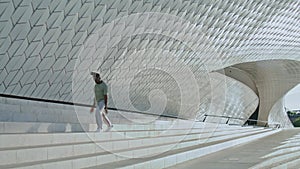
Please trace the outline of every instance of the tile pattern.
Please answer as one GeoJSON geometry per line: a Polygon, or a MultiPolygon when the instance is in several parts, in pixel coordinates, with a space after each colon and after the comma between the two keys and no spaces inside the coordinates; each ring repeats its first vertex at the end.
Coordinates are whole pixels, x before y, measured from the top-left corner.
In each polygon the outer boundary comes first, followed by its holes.
{"type": "Polygon", "coordinates": [[[286,59],[299,60],[299,0],[293,1],[286,0],[280,1],[242,1],[238,0],[213,2],[198,0],[178,0],[172,1],[162,0],[118,0],[114,1],[100,0],[1,0],[0,8],[0,93],[54,100],[69,101],[78,101],[82,103],[91,103],[90,89],[92,85],[91,78],[87,75],[91,69],[100,70],[104,79],[111,87],[110,106],[143,111],[154,111],[160,114],[179,114],[184,111],[184,116],[193,117],[197,114],[201,114],[201,107],[206,106],[209,110],[222,115],[228,115],[246,110],[247,104],[251,107],[257,103],[257,96],[249,96],[250,100],[238,100],[247,97],[247,93],[253,93],[242,85],[238,87],[228,85],[225,77],[216,77],[211,71],[217,70],[240,63],[272,59],[286,59]],[[223,86],[223,90],[214,95],[213,91],[219,88],[212,88],[215,78],[223,86]],[[219,104],[217,96],[221,94],[226,100],[219,104]],[[228,87],[230,91],[237,91],[236,95],[226,93],[228,87]],[[241,93],[246,93],[238,98],[231,98],[241,93]],[[164,95],[163,99],[157,99],[159,95],[164,95]],[[211,88],[205,92],[201,88],[211,88]],[[238,92],[241,87],[245,92],[238,92]],[[238,102],[245,102],[244,106],[238,102]],[[155,107],[156,103],[163,103],[155,107]]]}

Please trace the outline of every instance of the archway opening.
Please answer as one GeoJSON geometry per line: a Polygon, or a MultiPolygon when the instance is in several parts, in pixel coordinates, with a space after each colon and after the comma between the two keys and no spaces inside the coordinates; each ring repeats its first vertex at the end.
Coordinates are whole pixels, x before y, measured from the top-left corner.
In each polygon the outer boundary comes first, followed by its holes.
{"type": "Polygon", "coordinates": [[[285,110],[288,115],[289,118],[294,126],[295,127],[300,127],[300,99],[299,101],[300,95],[300,84],[299,84],[296,86],[287,93],[284,97],[284,104],[285,110]]]}

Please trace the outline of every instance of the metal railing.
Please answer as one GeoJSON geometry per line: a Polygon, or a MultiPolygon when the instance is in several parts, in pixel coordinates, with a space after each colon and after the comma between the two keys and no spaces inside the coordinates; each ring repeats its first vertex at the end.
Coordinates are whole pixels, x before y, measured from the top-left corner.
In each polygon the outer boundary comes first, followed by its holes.
{"type": "MultiPolygon", "coordinates": [[[[36,98],[21,96],[4,94],[0,94],[0,97],[12,98],[17,99],[28,100],[32,101],[45,102],[52,103],[69,105],[73,105],[85,107],[91,107],[92,105],[83,104],[70,102],[54,100],[43,99],[41,98],[36,98]]],[[[120,109],[110,107],[107,109],[112,110],[121,111],[125,112],[143,114],[157,116],[162,117],[175,119],[188,120],[187,118],[184,118],[176,116],[170,115],[158,114],[147,112],[143,112],[130,110],[120,109]]],[[[248,119],[235,117],[226,116],[218,115],[212,115],[204,114],[204,119],[201,121],[205,122],[205,121],[208,116],[211,117],[227,118],[226,124],[228,124],[231,118],[232,119],[241,120],[246,121],[246,123],[250,121],[255,122],[260,122],[265,124],[264,127],[268,127],[269,126],[268,121],[264,121],[252,119],[248,119]]],[[[274,123],[271,125],[276,125],[272,128],[280,128],[280,124],[278,123],[274,123]]]]}
{"type": "MultiPolygon", "coordinates": [[[[225,116],[219,115],[211,115],[205,114],[204,116],[204,120],[203,118],[202,122],[206,122],[204,121],[208,118],[206,117],[214,117],[223,118],[227,119],[226,124],[228,124],[231,119],[240,120],[245,121],[244,125],[248,123],[249,125],[249,122],[259,122],[265,125],[262,126],[266,127],[270,127],[268,123],[268,121],[257,120],[253,119],[248,119],[236,117],[225,116]]],[[[275,126],[272,128],[280,128],[280,124],[278,123],[273,123],[275,124],[271,124],[275,126]]]]}
{"type": "MultiPolygon", "coordinates": [[[[15,99],[26,100],[38,102],[51,103],[65,105],[71,105],[83,107],[92,107],[92,105],[88,104],[77,103],[64,101],[54,100],[39,98],[35,98],[23,96],[12,95],[6,94],[1,94],[0,92],[0,97],[10,98],[15,99]]],[[[124,112],[142,114],[156,116],[175,119],[187,120],[188,119],[184,118],[172,115],[164,114],[157,114],[149,112],[138,111],[122,109],[112,107],[108,107],[108,110],[120,111],[124,112]]]]}

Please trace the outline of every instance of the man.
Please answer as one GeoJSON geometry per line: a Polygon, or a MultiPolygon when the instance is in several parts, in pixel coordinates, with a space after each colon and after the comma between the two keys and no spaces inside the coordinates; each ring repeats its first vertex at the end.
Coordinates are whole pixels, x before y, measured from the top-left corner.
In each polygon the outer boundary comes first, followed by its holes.
{"type": "Polygon", "coordinates": [[[96,72],[91,72],[91,74],[96,84],[95,83],[94,89],[95,97],[93,105],[90,111],[92,113],[94,110],[95,105],[97,104],[97,107],[95,115],[96,118],[96,122],[98,127],[96,131],[99,132],[102,130],[102,116],[109,129],[114,126],[112,124],[106,115],[108,113],[107,110],[107,98],[108,100],[107,93],[107,85],[102,81],[100,77],[100,73],[96,72]],[[103,110],[105,110],[105,113],[103,113],[103,110]]]}

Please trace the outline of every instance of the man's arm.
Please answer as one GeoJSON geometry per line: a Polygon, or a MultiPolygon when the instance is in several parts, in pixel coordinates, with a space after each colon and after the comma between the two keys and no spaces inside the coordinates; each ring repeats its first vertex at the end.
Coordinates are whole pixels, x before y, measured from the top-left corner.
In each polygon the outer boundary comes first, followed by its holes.
{"type": "Polygon", "coordinates": [[[108,96],[106,95],[104,95],[104,100],[105,108],[105,112],[108,113],[107,108],[107,104],[108,96]]]}
{"type": "Polygon", "coordinates": [[[108,87],[105,83],[104,87],[105,85],[104,89],[104,93],[103,91],[104,95],[104,98],[105,110],[106,115],[108,112],[107,110],[108,106],[107,108],[108,98],[108,87]]]}
{"type": "Polygon", "coordinates": [[[93,104],[90,110],[91,114],[94,110],[94,108],[96,104],[96,98],[92,99],[94,100],[93,103],[93,104]]]}

